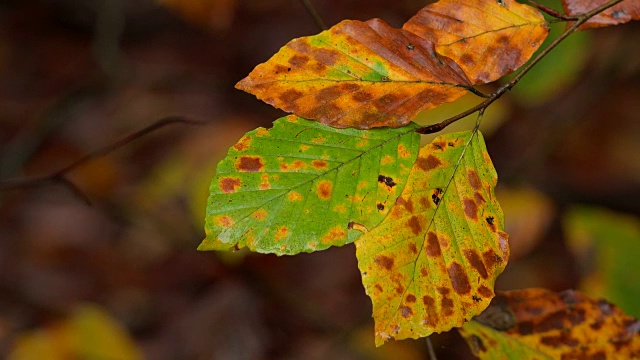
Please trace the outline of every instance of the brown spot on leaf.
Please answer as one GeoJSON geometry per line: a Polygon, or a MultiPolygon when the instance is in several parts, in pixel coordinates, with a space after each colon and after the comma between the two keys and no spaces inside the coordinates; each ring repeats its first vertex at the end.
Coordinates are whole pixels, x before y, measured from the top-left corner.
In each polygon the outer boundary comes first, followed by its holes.
{"type": "Polygon", "coordinates": [[[391,188],[397,185],[397,183],[390,177],[383,175],[379,175],[378,178],[378,182],[383,184],[391,188]]]}
{"type": "Polygon", "coordinates": [[[496,43],[501,45],[505,45],[509,43],[509,39],[508,36],[504,35],[500,35],[496,40],[496,43]]]}
{"type": "Polygon", "coordinates": [[[474,194],[474,198],[477,204],[483,205],[486,201],[484,197],[478,192],[475,192],[474,194]]]}
{"type": "Polygon", "coordinates": [[[469,279],[462,266],[459,263],[455,262],[448,267],[448,274],[452,284],[454,290],[459,294],[468,294],[471,290],[469,279]]]}
{"type": "Polygon", "coordinates": [[[427,198],[425,197],[420,197],[419,202],[423,209],[426,209],[430,207],[430,204],[427,198]]]}
{"type": "Polygon", "coordinates": [[[312,162],[312,166],[317,170],[325,169],[328,168],[328,164],[326,161],[320,160],[313,160],[312,162]]]}
{"type": "Polygon", "coordinates": [[[263,174],[261,177],[261,183],[259,184],[259,188],[262,190],[267,190],[271,188],[271,185],[269,181],[269,174],[263,174]]]}
{"type": "Polygon", "coordinates": [[[339,226],[338,226],[331,228],[328,233],[321,238],[321,242],[324,244],[333,244],[340,240],[345,239],[347,234],[346,230],[339,226]]]}
{"type": "Polygon", "coordinates": [[[476,170],[470,169],[467,173],[467,177],[472,188],[476,190],[477,191],[481,190],[482,186],[482,184],[478,174],[476,170]]]}
{"type": "Polygon", "coordinates": [[[486,267],[487,268],[491,270],[495,268],[497,266],[499,257],[492,248],[488,250],[484,252],[483,253],[483,261],[486,267]]]}
{"type": "Polygon", "coordinates": [[[249,136],[244,136],[232,147],[236,150],[240,152],[246,150],[250,147],[250,142],[251,144],[252,138],[249,136]]]}
{"type": "Polygon", "coordinates": [[[441,305],[442,311],[445,316],[449,316],[453,315],[454,311],[454,305],[453,300],[447,297],[443,297],[441,300],[441,305]]]}
{"type": "Polygon", "coordinates": [[[394,259],[390,257],[383,255],[379,255],[374,258],[374,262],[387,270],[391,270],[393,267],[394,263],[394,259]]]}
{"type": "Polygon", "coordinates": [[[339,54],[337,50],[333,50],[322,48],[312,48],[312,54],[311,56],[319,62],[325,64],[332,67],[335,63],[339,54]]]}
{"type": "Polygon", "coordinates": [[[295,54],[295,55],[291,57],[288,61],[289,64],[294,67],[301,67],[305,65],[309,60],[309,57],[305,55],[299,54],[295,54]]]}
{"type": "Polygon", "coordinates": [[[427,171],[438,167],[442,165],[442,162],[436,157],[432,155],[430,155],[426,158],[420,157],[416,160],[416,166],[423,170],[427,171]]]}
{"type": "Polygon", "coordinates": [[[538,322],[535,327],[535,332],[545,332],[555,330],[561,330],[565,328],[564,323],[568,313],[564,310],[560,310],[551,313],[547,315],[538,322]]]}
{"type": "Polygon", "coordinates": [[[289,68],[280,64],[276,64],[275,66],[274,64],[274,69],[276,74],[287,73],[289,68]]]}
{"type": "Polygon", "coordinates": [[[215,218],[215,220],[218,224],[220,226],[225,228],[229,228],[233,226],[234,222],[234,220],[230,217],[225,215],[223,216],[219,216],[215,218]]]}
{"type": "Polygon", "coordinates": [[[487,279],[488,275],[487,271],[479,255],[475,250],[471,249],[465,249],[463,252],[470,265],[478,272],[483,279],[487,279]]]}
{"type": "Polygon", "coordinates": [[[478,292],[482,297],[487,298],[492,298],[494,294],[493,294],[492,290],[483,285],[478,288],[478,292]]]}
{"type": "Polygon", "coordinates": [[[402,205],[408,211],[406,212],[412,213],[414,212],[414,208],[412,199],[411,198],[407,199],[401,196],[396,200],[396,205],[402,205]]]}
{"type": "Polygon", "coordinates": [[[380,203],[376,203],[378,204],[376,206],[378,210],[383,211],[385,208],[384,204],[380,203]]]}
{"type": "Polygon", "coordinates": [[[317,188],[317,193],[319,198],[322,199],[327,200],[331,198],[333,185],[330,181],[327,180],[323,180],[318,183],[317,188]]]}
{"type": "Polygon", "coordinates": [[[412,309],[410,307],[406,306],[401,306],[400,309],[400,314],[405,318],[409,318],[413,313],[412,309]]]}
{"type": "Polygon", "coordinates": [[[363,91],[360,91],[355,93],[351,96],[354,101],[362,103],[370,101],[372,98],[373,100],[373,95],[367,92],[363,91]]]}
{"type": "Polygon", "coordinates": [[[379,291],[377,292],[382,292],[383,290],[382,286],[380,284],[376,283],[374,286],[375,290],[379,291]]]}
{"type": "Polygon", "coordinates": [[[268,214],[266,210],[262,209],[259,209],[253,213],[253,217],[258,220],[264,220],[268,214]]]}
{"type": "Polygon", "coordinates": [[[464,54],[460,57],[460,61],[461,63],[470,67],[474,66],[476,62],[470,54],[464,54]]]}
{"type": "Polygon", "coordinates": [[[426,277],[428,274],[428,270],[425,268],[421,268],[420,272],[422,276],[426,277]]]}
{"type": "Polygon", "coordinates": [[[429,256],[433,257],[437,257],[441,256],[441,250],[437,235],[433,232],[429,232],[427,235],[427,240],[426,251],[428,255],[429,256]]]}
{"type": "Polygon", "coordinates": [[[411,253],[415,254],[419,253],[418,252],[416,245],[414,243],[410,243],[409,242],[408,247],[411,252],[411,253]]]}
{"type": "Polygon", "coordinates": [[[282,102],[286,104],[291,104],[293,103],[298,99],[302,97],[305,94],[300,91],[293,89],[288,89],[278,96],[278,97],[282,102]]]}
{"type": "Polygon", "coordinates": [[[406,299],[406,302],[410,303],[414,303],[416,302],[416,298],[415,295],[411,294],[408,294],[405,299],[406,299]]]}
{"type": "Polygon", "coordinates": [[[435,141],[431,143],[430,147],[435,150],[439,150],[443,151],[446,148],[447,144],[445,141],[435,141]]]}
{"type": "Polygon", "coordinates": [[[477,205],[474,200],[467,198],[463,200],[463,207],[465,215],[469,218],[473,220],[477,220],[477,215],[478,209],[477,205]]]}
{"type": "Polygon", "coordinates": [[[256,172],[264,170],[264,164],[261,156],[240,156],[236,162],[235,166],[238,171],[243,172],[256,172]]]}
{"type": "Polygon", "coordinates": [[[423,303],[425,306],[426,317],[424,318],[425,325],[429,325],[432,326],[436,325],[438,321],[438,317],[435,299],[429,296],[424,295],[422,299],[423,303]]]}
{"type": "Polygon", "coordinates": [[[412,216],[407,223],[407,224],[411,229],[414,235],[417,235],[421,233],[422,232],[422,228],[419,220],[416,216],[412,216]]]}
{"type": "Polygon", "coordinates": [[[303,199],[302,195],[299,193],[295,191],[291,191],[288,195],[288,199],[291,201],[299,201],[303,199]]]}
{"type": "Polygon", "coordinates": [[[237,178],[226,177],[219,180],[220,188],[224,193],[233,193],[237,191],[241,186],[241,179],[237,178]]]}
{"type": "Polygon", "coordinates": [[[287,227],[285,226],[280,226],[276,231],[275,236],[275,240],[278,241],[279,241],[287,237],[289,232],[287,227]]]}

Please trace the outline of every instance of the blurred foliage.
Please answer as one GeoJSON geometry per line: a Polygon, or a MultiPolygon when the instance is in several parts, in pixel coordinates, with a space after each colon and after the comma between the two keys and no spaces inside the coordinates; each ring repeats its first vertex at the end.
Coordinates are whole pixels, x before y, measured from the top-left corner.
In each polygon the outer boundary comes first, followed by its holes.
{"type": "Polygon", "coordinates": [[[640,263],[637,258],[640,253],[640,220],[636,217],[592,207],[574,207],[564,217],[564,229],[567,235],[568,245],[578,261],[582,275],[581,288],[591,296],[605,298],[617,305],[626,313],[636,317],[640,317],[640,263]]]}
{"type": "Polygon", "coordinates": [[[18,336],[13,351],[9,356],[9,360],[50,359],[112,359],[131,360],[142,359],[142,355],[139,351],[130,337],[123,328],[102,309],[91,305],[83,305],[76,308],[73,314],[67,319],[50,325],[45,328],[26,333],[18,336]]]}

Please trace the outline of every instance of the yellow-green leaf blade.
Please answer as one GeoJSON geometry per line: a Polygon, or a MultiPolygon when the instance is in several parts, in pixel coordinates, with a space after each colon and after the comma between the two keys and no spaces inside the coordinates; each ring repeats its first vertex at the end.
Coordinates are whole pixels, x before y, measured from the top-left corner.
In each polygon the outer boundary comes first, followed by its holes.
{"type": "Polygon", "coordinates": [[[467,341],[475,355],[482,359],[626,359],[640,358],[640,321],[623,313],[620,309],[604,300],[594,300],[581,293],[570,290],[557,293],[544,289],[527,289],[501,293],[496,296],[487,310],[475,320],[465,325],[460,332],[467,341]]]}
{"type": "Polygon", "coordinates": [[[403,28],[418,35],[431,40],[435,43],[437,52],[452,59],[458,63],[472,83],[477,84],[492,82],[512,72],[525,63],[542,43],[548,34],[548,29],[542,15],[535,8],[510,0],[471,0],[467,1],[451,0],[441,0],[425,7],[406,23],[403,28]]]}
{"type": "Polygon", "coordinates": [[[263,253],[288,254],[316,251],[353,242],[365,231],[376,226],[390,210],[393,203],[404,187],[419,148],[419,135],[414,131],[418,126],[413,123],[401,129],[376,129],[372,130],[336,129],[294,116],[289,116],[275,121],[272,130],[260,128],[248,133],[230,149],[227,157],[217,165],[217,173],[211,183],[205,228],[207,236],[200,246],[199,250],[225,250],[244,247],[263,253]]]}
{"type": "Polygon", "coordinates": [[[380,345],[390,339],[418,338],[436,332],[442,332],[461,325],[485,309],[494,295],[493,284],[506,265],[509,253],[502,212],[493,190],[498,179],[480,133],[464,132],[443,135],[421,149],[403,192],[389,214],[379,226],[356,241],[358,263],[365,288],[372,300],[376,334],[376,344],[380,345]]]}
{"type": "Polygon", "coordinates": [[[451,60],[436,54],[433,43],[404,30],[393,28],[381,20],[376,19],[365,22],[347,20],[317,35],[292,40],[268,61],[259,65],[235,87],[253,94],[263,101],[283,110],[339,128],[352,127],[363,129],[385,126],[398,127],[408,124],[418,112],[455,99],[463,95],[470,84],[461,69],[451,60]]]}

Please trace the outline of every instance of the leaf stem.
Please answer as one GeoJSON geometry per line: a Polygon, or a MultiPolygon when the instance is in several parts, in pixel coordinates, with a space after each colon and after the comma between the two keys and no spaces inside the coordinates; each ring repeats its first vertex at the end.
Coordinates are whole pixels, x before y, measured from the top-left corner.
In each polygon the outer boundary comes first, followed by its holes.
{"type": "Polygon", "coordinates": [[[576,17],[576,21],[550,44],[545,48],[534,58],[522,68],[522,70],[513,77],[512,80],[502,86],[488,97],[487,99],[473,107],[459,114],[449,118],[441,122],[416,129],[415,131],[421,134],[429,134],[441,131],[449,125],[467,116],[479,111],[483,111],[490,105],[515,86],[524,76],[528,72],[551,51],[571,34],[577,31],[580,26],[596,15],[624,0],[613,0],[597,8],[576,17]]]}
{"type": "Polygon", "coordinates": [[[527,1],[533,6],[540,10],[541,11],[557,19],[565,21],[575,21],[579,20],[579,16],[568,16],[554,9],[538,3],[532,0],[527,1]]]}
{"type": "Polygon", "coordinates": [[[328,28],[323,21],[319,14],[316,10],[312,4],[310,0],[301,0],[301,2],[306,9],[307,11],[321,31],[327,30],[328,28]]]}
{"type": "Polygon", "coordinates": [[[47,175],[29,178],[20,178],[4,180],[0,181],[0,192],[5,191],[59,184],[65,186],[75,195],[82,199],[85,203],[90,204],[88,197],[72,182],[67,178],[67,174],[85,165],[95,159],[106,155],[146,135],[166,126],[174,124],[202,125],[206,122],[179,116],[170,116],[158,120],[146,127],[126,136],[119,140],[109,145],[91,152],[65,167],[47,175]]]}

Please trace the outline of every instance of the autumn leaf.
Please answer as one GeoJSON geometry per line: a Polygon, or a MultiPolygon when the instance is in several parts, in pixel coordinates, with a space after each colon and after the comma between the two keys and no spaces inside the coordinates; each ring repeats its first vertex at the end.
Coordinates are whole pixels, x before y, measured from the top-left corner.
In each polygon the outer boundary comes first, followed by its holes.
{"type": "MultiPolygon", "coordinates": [[[[640,20],[640,0],[626,0],[612,7],[593,17],[578,28],[583,30],[621,24],[634,20],[640,20]]],[[[574,16],[581,15],[597,8],[607,3],[607,0],[562,0],[563,7],[566,14],[570,16],[574,16]]]]}
{"type": "Polygon", "coordinates": [[[509,254],[507,236],[503,231],[503,215],[494,193],[497,176],[489,157],[481,133],[468,131],[443,135],[421,149],[404,190],[389,214],[379,226],[356,241],[358,262],[366,292],[372,298],[375,323],[376,346],[392,339],[417,338],[459,326],[484,310],[494,295],[493,284],[506,265],[509,254]]]}
{"type": "Polygon", "coordinates": [[[381,222],[404,187],[419,149],[419,135],[413,131],[419,126],[413,123],[402,129],[380,129],[368,130],[346,129],[340,130],[294,116],[289,116],[275,121],[272,129],[259,128],[247,134],[229,150],[228,156],[218,164],[216,176],[212,180],[206,218],[207,237],[200,246],[199,250],[226,250],[245,247],[262,253],[289,254],[316,251],[349,243],[381,222]]]}
{"type": "Polygon", "coordinates": [[[581,293],[572,290],[556,293],[542,289],[527,289],[502,293],[496,296],[487,310],[474,321],[466,324],[460,331],[475,355],[483,359],[623,359],[640,358],[640,321],[623,313],[620,309],[604,300],[594,300],[581,293]]]}
{"type": "Polygon", "coordinates": [[[452,60],[435,53],[433,43],[404,30],[392,28],[382,20],[375,19],[365,22],[347,20],[317,35],[295,39],[290,42],[265,63],[259,65],[235,87],[255,95],[260,99],[280,109],[339,128],[352,127],[363,129],[385,126],[394,127],[404,126],[421,110],[432,108],[440,104],[452,101],[465,94],[470,84],[462,71],[452,60]]]}
{"type": "Polygon", "coordinates": [[[526,62],[544,41],[549,31],[543,16],[535,8],[509,0],[471,0],[467,1],[453,0],[441,0],[425,7],[406,23],[402,28],[436,43],[436,52],[452,59],[458,63],[472,83],[477,84],[492,82],[512,72],[526,62]]]}

